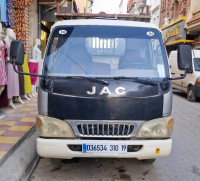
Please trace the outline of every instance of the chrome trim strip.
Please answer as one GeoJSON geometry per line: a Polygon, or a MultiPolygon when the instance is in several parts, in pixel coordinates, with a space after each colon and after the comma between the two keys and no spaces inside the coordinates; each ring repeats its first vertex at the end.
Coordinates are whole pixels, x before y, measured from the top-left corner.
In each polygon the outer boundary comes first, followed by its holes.
{"type": "MultiPolygon", "coordinates": [[[[159,95],[152,95],[154,96],[150,96],[144,97],[146,96],[142,97],[133,97],[119,96],[111,97],[101,96],[102,99],[111,99],[120,98],[118,97],[123,98],[138,98],[139,99],[152,97],[156,97],[159,95]]],[[[89,97],[85,96],[79,96],[75,95],[77,96],[65,94],[53,93],[53,95],[55,95],[67,97],[76,97],[81,98],[94,99],[99,97],[97,96],[91,97],[87,96],[89,97]]]]}
{"type": "Polygon", "coordinates": [[[170,91],[168,93],[164,94],[163,99],[163,116],[167,116],[171,115],[172,107],[172,89],[170,89],[170,91]]]}
{"type": "Polygon", "coordinates": [[[42,90],[39,84],[38,91],[38,113],[44,115],[48,115],[48,93],[42,90]]]}

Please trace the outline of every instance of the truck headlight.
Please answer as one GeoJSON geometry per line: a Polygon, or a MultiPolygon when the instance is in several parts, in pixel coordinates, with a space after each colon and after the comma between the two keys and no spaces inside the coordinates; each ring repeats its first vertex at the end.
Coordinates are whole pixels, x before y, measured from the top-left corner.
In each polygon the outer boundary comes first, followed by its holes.
{"type": "Polygon", "coordinates": [[[139,129],[136,136],[138,138],[167,138],[171,137],[171,135],[173,131],[173,125],[174,121],[173,117],[169,116],[170,117],[165,117],[152,120],[144,122],[139,129]]]}
{"type": "Polygon", "coordinates": [[[70,125],[66,122],[62,120],[57,119],[46,116],[38,115],[36,118],[36,129],[38,136],[43,137],[56,137],[69,138],[73,138],[75,137],[72,129],[70,125]]]}

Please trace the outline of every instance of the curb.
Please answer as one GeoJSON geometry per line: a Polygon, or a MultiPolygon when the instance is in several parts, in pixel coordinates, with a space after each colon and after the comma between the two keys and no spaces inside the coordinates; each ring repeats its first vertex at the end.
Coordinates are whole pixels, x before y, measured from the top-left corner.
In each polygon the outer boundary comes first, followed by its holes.
{"type": "Polygon", "coordinates": [[[20,179],[20,181],[25,181],[29,180],[30,177],[32,173],[36,167],[39,161],[39,157],[37,153],[38,152],[35,152],[33,158],[32,159],[27,166],[24,173],[23,174],[20,179]]]}
{"type": "Polygon", "coordinates": [[[16,144],[11,147],[11,148],[4,156],[0,161],[0,168],[8,158],[13,154],[15,150],[17,150],[20,145],[28,138],[30,138],[35,132],[36,128],[35,124],[33,127],[20,138],[16,144]]]}
{"type": "Polygon", "coordinates": [[[3,181],[24,181],[28,180],[31,174],[37,165],[38,161],[39,161],[39,157],[36,150],[36,143],[37,135],[35,131],[35,126],[33,126],[14,146],[14,148],[8,152],[3,160],[0,164],[0,180],[3,181]]]}

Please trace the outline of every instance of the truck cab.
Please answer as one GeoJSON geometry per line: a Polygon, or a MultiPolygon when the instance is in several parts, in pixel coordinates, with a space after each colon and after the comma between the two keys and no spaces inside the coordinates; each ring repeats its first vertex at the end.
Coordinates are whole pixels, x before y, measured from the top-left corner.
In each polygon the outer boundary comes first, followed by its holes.
{"type": "Polygon", "coordinates": [[[44,61],[43,76],[40,80],[38,103],[38,115],[36,121],[36,127],[38,135],[37,142],[37,150],[39,155],[43,157],[70,159],[76,157],[103,157],[122,158],[153,159],[167,156],[171,153],[172,143],[171,136],[173,129],[173,117],[171,116],[172,100],[172,93],[170,77],[167,58],[160,30],[154,25],[149,23],[132,21],[100,19],[81,19],[77,20],[65,20],[56,22],[53,27],[47,45],[44,61]]]}

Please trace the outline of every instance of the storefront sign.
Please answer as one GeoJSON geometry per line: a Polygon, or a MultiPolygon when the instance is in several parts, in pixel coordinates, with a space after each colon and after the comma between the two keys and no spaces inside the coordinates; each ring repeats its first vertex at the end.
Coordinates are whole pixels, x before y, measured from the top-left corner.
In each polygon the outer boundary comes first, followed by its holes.
{"type": "Polygon", "coordinates": [[[184,30],[185,20],[184,20],[177,22],[177,23],[163,29],[162,32],[162,37],[165,44],[167,43],[171,43],[176,41],[179,40],[186,40],[186,31],[184,30]]]}

